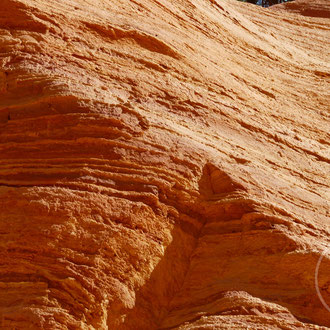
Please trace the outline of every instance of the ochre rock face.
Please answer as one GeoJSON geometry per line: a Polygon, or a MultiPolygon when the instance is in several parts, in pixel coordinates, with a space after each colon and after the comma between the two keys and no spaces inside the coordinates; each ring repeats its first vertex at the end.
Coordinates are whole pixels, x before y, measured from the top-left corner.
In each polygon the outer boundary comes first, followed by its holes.
{"type": "Polygon", "coordinates": [[[221,0],[1,0],[0,14],[0,198],[1,267],[0,272],[0,329],[279,329],[330,327],[330,300],[329,215],[329,33],[329,0],[301,0],[267,9],[234,1],[221,0]]]}

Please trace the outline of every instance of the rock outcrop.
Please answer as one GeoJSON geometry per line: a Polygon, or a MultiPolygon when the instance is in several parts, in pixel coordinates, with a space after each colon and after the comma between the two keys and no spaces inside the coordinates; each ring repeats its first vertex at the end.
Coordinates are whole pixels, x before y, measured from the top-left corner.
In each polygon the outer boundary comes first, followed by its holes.
{"type": "Polygon", "coordinates": [[[329,0],[316,0],[311,3],[301,0],[267,9],[234,1],[221,0],[57,0],[2,0],[0,8],[0,231],[1,235],[0,302],[1,329],[247,329],[284,329],[330,327],[330,258],[326,250],[329,246],[329,49],[329,0]]]}
{"type": "Polygon", "coordinates": [[[290,12],[297,13],[304,16],[316,17],[320,17],[329,19],[330,17],[330,5],[329,1],[325,0],[312,1],[306,0],[298,0],[300,1],[296,1],[290,2],[274,7],[274,10],[283,10],[286,12],[290,12]]]}

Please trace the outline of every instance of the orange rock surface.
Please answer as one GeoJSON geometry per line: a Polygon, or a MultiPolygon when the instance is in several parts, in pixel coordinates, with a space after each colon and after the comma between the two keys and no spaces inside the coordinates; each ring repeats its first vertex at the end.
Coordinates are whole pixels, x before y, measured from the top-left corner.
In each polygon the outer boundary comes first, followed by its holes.
{"type": "Polygon", "coordinates": [[[0,299],[0,329],[316,329],[330,327],[330,301],[329,206],[329,89],[330,62],[329,49],[330,25],[328,0],[301,0],[267,9],[230,0],[1,0],[0,13],[0,232],[1,236],[0,299]]]}

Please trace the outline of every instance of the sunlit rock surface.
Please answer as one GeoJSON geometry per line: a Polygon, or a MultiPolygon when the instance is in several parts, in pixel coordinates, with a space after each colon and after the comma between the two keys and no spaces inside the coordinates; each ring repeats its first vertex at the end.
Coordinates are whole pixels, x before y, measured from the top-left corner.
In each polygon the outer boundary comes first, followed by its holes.
{"type": "Polygon", "coordinates": [[[284,329],[330,327],[330,260],[326,250],[329,246],[329,33],[329,1],[297,1],[267,9],[234,1],[206,0],[1,0],[0,13],[0,230],[1,237],[0,298],[0,329],[254,329],[279,328],[284,329]],[[316,282],[323,304],[315,287],[315,271],[321,255],[316,282]]]}

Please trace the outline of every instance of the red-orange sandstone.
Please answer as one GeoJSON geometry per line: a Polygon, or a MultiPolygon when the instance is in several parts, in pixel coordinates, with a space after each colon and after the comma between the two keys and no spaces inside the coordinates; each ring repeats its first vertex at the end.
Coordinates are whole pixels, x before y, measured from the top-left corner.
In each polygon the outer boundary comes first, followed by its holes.
{"type": "Polygon", "coordinates": [[[329,49],[330,27],[328,0],[301,0],[267,9],[229,0],[1,0],[0,9],[0,292],[0,329],[313,329],[330,327],[330,255],[326,250],[330,245],[329,204],[329,76],[330,72],[329,49]],[[323,252],[317,275],[315,288],[315,269],[323,252]]]}

